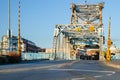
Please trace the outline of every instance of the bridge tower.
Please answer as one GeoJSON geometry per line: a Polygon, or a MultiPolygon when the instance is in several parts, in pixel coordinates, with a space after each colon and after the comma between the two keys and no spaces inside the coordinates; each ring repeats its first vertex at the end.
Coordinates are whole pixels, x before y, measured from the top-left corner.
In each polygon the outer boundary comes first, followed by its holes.
{"type": "Polygon", "coordinates": [[[104,36],[103,35],[103,30],[102,15],[103,3],[95,4],[76,4],[72,3],[70,8],[72,13],[71,15],[70,24],[56,24],[55,26],[53,39],[52,56],[50,56],[54,59],[67,59],[71,60],[72,59],[76,59],[78,51],[78,49],[80,50],[84,50],[86,52],[85,46],[88,45],[92,45],[96,44],[100,47],[98,48],[100,54],[102,50],[104,36]]]}

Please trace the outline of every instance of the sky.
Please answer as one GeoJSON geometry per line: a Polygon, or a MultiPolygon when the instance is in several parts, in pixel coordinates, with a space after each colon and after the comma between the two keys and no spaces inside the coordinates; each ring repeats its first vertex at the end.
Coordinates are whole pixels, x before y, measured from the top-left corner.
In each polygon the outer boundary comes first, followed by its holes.
{"type": "MultiPolygon", "coordinates": [[[[21,36],[36,43],[37,46],[44,48],[50,48],[52,47],[53,33],[55,25],[56,24],[69,24],[70,22],[71,11],[70,8],[71,3],[73,3],[80,4],[85,2],[85,0],[20,0],[21,1],[21,36]]],[[[96,3],[101,2],[101,1],[105,3],[104,5],[103,14],[103,20],[104,34],[106,37],[107,40],[107,30],[109,17],[111,16],[111,39],[112,39],[114,44],[116,44],[116,46],[120,47],[120,10],[119,11],[120,5],[120,0],[87,0],[87,3],[96,3]]],[[[8,0],[0,0],[0,41],[2,36],[7,34],[8,26],[8,0]]],[[[18,28],[18,0],[10,0],[11,2],[11,23],[12,34],[17,36],[18,28]]]]}

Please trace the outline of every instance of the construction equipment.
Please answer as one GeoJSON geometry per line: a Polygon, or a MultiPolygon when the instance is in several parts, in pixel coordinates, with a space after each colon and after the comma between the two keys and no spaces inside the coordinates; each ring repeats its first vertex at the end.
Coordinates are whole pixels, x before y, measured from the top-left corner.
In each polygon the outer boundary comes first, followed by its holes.
{"type": "Polygon", "coordinates": [[[110,30],[111,18],[109,19],[108,32],[108,37],[107,46],[106,59],[108,61],[112,60],[111,59],[111,52],[110,47],[112,43],[111,39],[110,38],[110,30]]]}
{"type": "MultiPolygon", "coordinates": [[[[71,60],[75,59],[80,58],[81,53],[81,49],[83,51],[85,56],[93,56],[94,58],[93,54],[99,56],[98,54],[102,51],[102,47],[104,42],[103,30],[102,15],[103,3],[98,3],[100,4],[78,4],[80,5],[75,4],[71,4],[71,9],[72,13],[71,17],[70,24],[57,24],[55,27],[53,39],[52,56],[53,59],[67,59],[71,60]]],[[[100,54],[100,58],[101,56],[101,54],[100,54]]]]}

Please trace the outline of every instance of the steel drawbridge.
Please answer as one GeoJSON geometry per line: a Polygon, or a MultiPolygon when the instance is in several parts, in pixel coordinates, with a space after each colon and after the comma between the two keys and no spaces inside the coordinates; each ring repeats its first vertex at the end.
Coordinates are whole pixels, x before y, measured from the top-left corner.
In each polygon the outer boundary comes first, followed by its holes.
{"type": "MultiPolygon", "coordinates": [[[[91,45],[96,45],[100,46],[98,48],[100,54],[102,52],[102,48],[104,41],[103,30],[102,15],[103,3],[98,3],[100,4],[71,4],[71,13],[72,11],[71,17],[70,24],[59,24],[55,25],[54,32],[52,48],[52,54],[51,58],[54,59],[59,59],[76,60],[77,58],[78,52],[81,50],[85,51],[86,54],[89,49],[84,46],[88,45],[86,46],[91,45]]],[[[100,55],[101,57],[101,54],[100,55]]]]}

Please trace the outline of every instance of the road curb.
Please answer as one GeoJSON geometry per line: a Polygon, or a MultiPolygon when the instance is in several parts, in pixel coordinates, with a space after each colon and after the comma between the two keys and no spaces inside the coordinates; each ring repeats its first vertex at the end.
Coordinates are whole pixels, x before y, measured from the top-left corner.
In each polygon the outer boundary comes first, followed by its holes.
{"type": "Polygon", "coordinates": [[[115,68],[120,69],[120,65],[114,64],[110,62],[105,62],[107,61],[103,62],[105,65],[115,68]]]}

